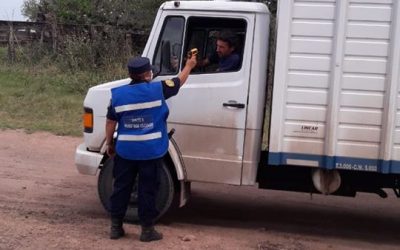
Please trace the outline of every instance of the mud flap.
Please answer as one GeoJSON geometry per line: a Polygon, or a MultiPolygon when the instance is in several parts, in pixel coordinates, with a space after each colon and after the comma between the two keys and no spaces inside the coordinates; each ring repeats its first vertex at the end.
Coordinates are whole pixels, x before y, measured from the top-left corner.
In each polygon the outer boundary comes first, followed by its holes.
{"type": "Polygon", "coordinates": [[[187,182],[183,180],[181,180],[180,183],[181,184],[180,201],[179,207],[181,207],[185,206],[187,202],[190,198],[191,194],[191,182],[187,182]]]}

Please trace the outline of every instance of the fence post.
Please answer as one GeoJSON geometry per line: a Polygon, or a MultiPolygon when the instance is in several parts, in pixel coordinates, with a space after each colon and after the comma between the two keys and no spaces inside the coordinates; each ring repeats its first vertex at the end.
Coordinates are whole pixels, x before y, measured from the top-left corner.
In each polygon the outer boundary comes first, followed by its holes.
{"type": "Polygon", "coordinates": [[[44,39],[45,27],[46,29],[45,23],[44,25],[40,25],[40,38],[39,43],[41,47],[43,44],[44,39]]]}
{"type": "Polygon", "coordinates": [[[52,39],[53,45],[52,43],[53,47],[53,53],[56,53],[57,51],[57,40],[58,36],[57,31],[57,24],[56,22],[52,22],[51,24],[52,28],[52,39]]]}
{"type": "Polygon", "coordinates": [[[9,61],[13,63],[15,60],[15,48],[14,39],[14,30],[13,25],[11,22],[9,25],[10,31],[9,31],[8,48],[8,57],[9,61]]]}
{"type": "Polygon", "coordinates": [[[132,35],[130,33],[126,33],[125,36],[125,47],[126,55],[131,55],[132,51],[132,35]]]}
{"type": "Polygon", "coordinates": [[[90,41],[92,42],[96,40],[96,32],[97,34],[95,27],[92,25],[89,26],[89,31],[90,41]]]}

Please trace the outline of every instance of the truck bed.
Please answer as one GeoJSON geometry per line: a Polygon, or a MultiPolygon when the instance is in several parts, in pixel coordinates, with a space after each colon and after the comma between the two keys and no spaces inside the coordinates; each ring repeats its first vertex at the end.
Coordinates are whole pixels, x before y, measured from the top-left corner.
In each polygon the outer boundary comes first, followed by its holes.
{"type": "Polygon", "coordinates": [[[277,26],[278,30],[271,117],[265,116],[271,121],[269,142],[264,138],[264,150],[268,144],[270,165],[295,165],[389,173],[400,173],[400,123],[399,82],[400,54],[400,6],[395,0],[305,1],[279,1],[277,26]]]}

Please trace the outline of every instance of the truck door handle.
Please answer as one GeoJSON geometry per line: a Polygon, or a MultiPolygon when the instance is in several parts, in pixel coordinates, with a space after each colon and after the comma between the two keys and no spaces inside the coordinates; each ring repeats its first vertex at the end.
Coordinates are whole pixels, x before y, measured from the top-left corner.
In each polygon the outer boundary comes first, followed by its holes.
{"type": "Polygon", "coordinates": [[[241,109],[245,108],[245,104],[241,103],[238,103],[234,101],[230,101],[227,103],[223,103],[223,107],[239,108],[241,109]]]}

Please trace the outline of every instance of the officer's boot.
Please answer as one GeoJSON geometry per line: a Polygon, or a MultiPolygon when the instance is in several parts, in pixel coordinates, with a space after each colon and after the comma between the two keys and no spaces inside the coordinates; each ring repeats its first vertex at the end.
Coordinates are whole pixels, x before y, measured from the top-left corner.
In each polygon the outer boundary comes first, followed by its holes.
{"type": "Polygon", "coordinates": [[[140,241],[145,242],[155,241],[160,240],[164,237],[163,236],[161,233],[157,232],[153,226],[147,227],[142,226],[142,231],[140,237],[140,241]]]}
{"type": "Polygon", "coordinates": [[[124,236],[125,234],[125,232],[122,226],[123,224],[123,219],[117,218],[111,218],[111,226],[110,235],[110,239],[118,239],[124,236]]]}

